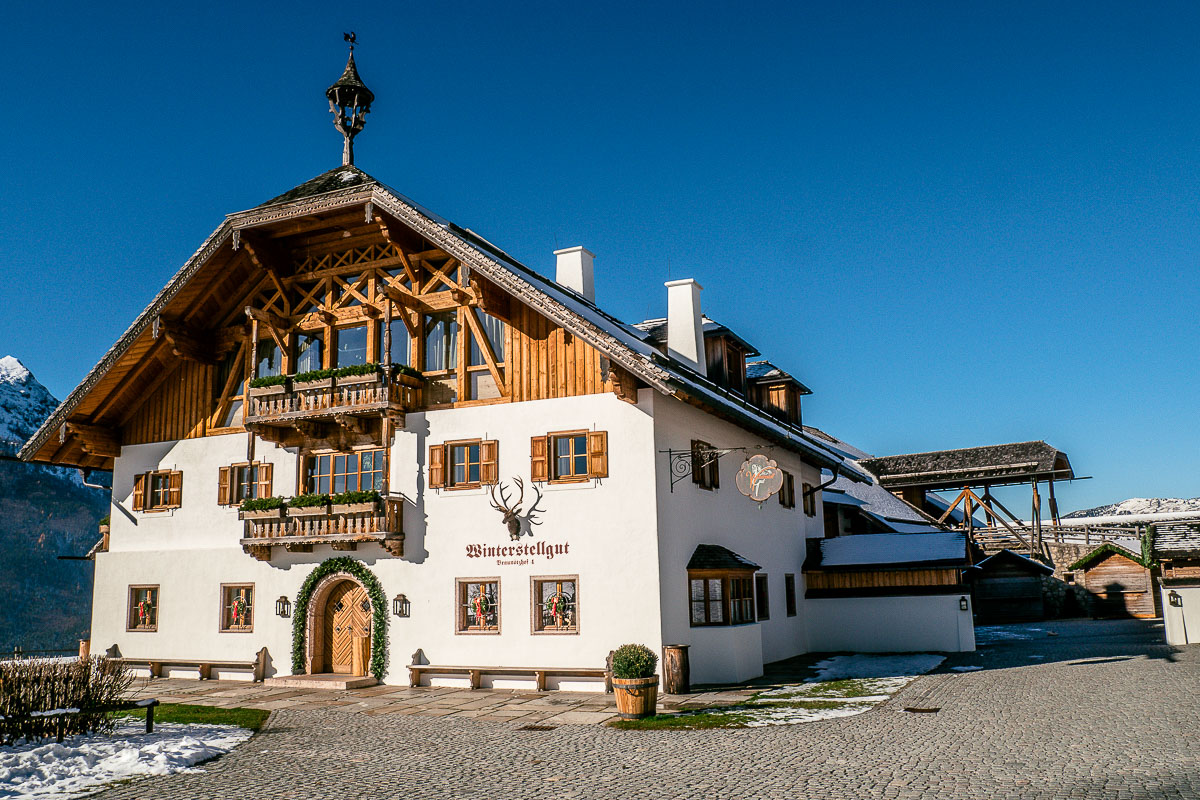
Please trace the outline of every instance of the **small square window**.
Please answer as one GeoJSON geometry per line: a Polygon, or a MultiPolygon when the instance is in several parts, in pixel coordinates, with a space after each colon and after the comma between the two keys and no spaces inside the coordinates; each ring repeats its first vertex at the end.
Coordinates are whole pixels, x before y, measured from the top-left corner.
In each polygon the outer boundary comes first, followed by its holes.
{"type": "Polygon", "coordinates": [[[481,475],[480,440],[468,442],[450,443],[448,447],[449,453],[449,463],[448,486],[452,488],[463,488],[476,487],[481,484],[481,475]]]}
{"type": "Polygon", "coordinates": [[[491,579],[461,580],[457,580],[457,592],[458,604],[456,631],[460,633],[499,633],[499,579],[491,579]]]}
{"type": "Polygon", "coordinates": [[[552,434],[550,438],[553,454],[553,462],[551,480],[584,480],[589,476],[588,460],[588,437],[585,431],[560,434],[552,434]]]}
{"type": "Polygon", "coordinates": [[[158,616],[159,586],[131,586],[129,590],[129,605],[127,623],[127,630],[134,631],[153,632],[157,630],[158,616]]]}
{"type": "Polygon", "coordinates": [[[577,604],[577,578],[573,576],[558,578],[533,578],[533,596],[535,600],[534,615],[534,631],[545,633],[578,633],[577,604]]]}
{"type": "Polygon", "coordinates": [[[252,632],[253,628],[254,602],[254,584],[244,584],[242,585],[221,585],[221,622],[220,631],[225,632],[252,632]]]}

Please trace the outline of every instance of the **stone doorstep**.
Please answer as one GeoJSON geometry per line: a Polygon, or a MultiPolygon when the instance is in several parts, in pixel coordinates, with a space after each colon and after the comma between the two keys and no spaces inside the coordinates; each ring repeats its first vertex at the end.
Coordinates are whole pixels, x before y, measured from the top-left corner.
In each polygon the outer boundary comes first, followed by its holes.
{"type": "Polygon", "coordinates": [[[355,689],[378,686],[379,680],[372,676],[337,675],[304,675],[278,676],[266,679],[264,686],[271,687],[294,688],[303,688],[328,691],[355,689]]]}

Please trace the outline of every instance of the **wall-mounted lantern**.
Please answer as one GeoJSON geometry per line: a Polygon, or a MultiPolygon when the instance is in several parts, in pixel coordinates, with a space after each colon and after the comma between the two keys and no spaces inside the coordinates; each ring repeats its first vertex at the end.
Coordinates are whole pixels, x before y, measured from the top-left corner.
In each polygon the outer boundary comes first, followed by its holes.
{"type": "Polygon", "coordinates": [[[393,614],[397,617],[406,618],[410,616],[411,604],[405,594],[402,593],[397,595],[393,600],[393,614]]]}
{"type": "Polygon", "coordinates": [[[1173,607],[1182,607],[1182,597],[1177,591],[1172,590],[1168,594],[1169,605],[1173,607]]]}
{"type": "Polygon", "coordinates": [[[291,614],[291,604],[289,599],[285,596],[280,596],[276,603],[276,611],[277,615],[283,618],[288,618],[291,614]]]}
{"type": "Polygon", "coordinates": [[[959,602],[959,609],[964,612],[969,610],[969,602],[967,596],[961,596],[959,602]]]}

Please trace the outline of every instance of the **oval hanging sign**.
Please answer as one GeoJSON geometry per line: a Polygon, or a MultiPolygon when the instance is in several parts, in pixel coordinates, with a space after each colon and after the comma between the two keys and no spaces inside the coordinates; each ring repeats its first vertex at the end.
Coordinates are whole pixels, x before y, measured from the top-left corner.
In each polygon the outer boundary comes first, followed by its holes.
{"type": "Polygon", "coordinates": [[[762,455],[755,455],[742,463],[735,477],[735,482],[739,491],[754,501],[761,503],[768,499],[782,488],[784,479],[782,470],[778,468],[777,462],[762,455]]]}

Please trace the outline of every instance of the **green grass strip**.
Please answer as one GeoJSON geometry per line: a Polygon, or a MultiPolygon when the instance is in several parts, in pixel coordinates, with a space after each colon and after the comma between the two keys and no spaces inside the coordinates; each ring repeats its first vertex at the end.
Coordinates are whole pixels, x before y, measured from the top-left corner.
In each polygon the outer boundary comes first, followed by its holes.
{"type": "MultiPolygon", "coordinates": [[[[271,712],[262,709],[242,708],[229,708],[182,704],[164,703],[155,708],[155,723],[163,723],[232,725],[258,732],[271,712]]],[[[140,719],[145,719],[145,710],[139,709],[128,712],[125,716],[140,719]]]]}

